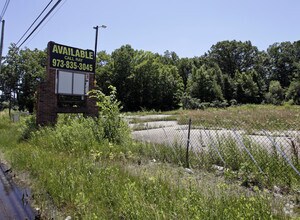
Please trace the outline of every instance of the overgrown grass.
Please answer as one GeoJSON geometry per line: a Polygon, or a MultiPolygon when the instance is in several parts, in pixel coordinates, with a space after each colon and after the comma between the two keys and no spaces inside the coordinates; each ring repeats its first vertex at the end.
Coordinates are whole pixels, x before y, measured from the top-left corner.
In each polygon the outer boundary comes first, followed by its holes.
{"type": "MultiPolygon", "coordinates": [[[[227,170],[227,174],[232,177],[241,180],[243,185],[248,186],[257,186],[261,188],[268,188],[272,190],[273,186],[276,185],[281,187],[288,191],[296,191],[300,189],[300,177],[280,154],[276,151],[269,150],[250,140],[244,140],[244,146],[248,149],[249,153],[232,138],[222,138],[215,146],[209,145],[207,151],[203,151],[199,153],[198,157],[201,157],[201,160],[194,158],[194,163],[209,169],[212,164],[224,166],[227,170]]],[[[291,155],[290,159],[293,162],[296,169],[300,170],[298,155],[291,155]]]]}
{"type": "Polygon", "coordinates": [[[186,124],[190,117],[194,126],[198,126],[210,128],[232,128],[248,130],[259,130],[264,129],[272,131],[277,130],[300,130],[300,106],[284,106],[262,105],[245,105],[241,106],[238,106],[221,109],[217,108],[209,108],[205,110],[185,110],[181,112],[178,121],[181,124],[186,124]]]}
{"type": "MultiPolygon", "coordinates": [[[[30,172],[34,185],[34,191],[38,205],[44,210],[43,201],[51,199],[52,203],[65,215],[69,215],[76,219],[268,219],[272,218],[279,219],[284,219],[285,217],[282,211],[282,204],[275,208],[272,204],[273,198],[264,193],[258,192],[249,194],[245,192],[233,193],[226,184],[220,185],[221,190],[217,191],[213,188],[202,189],[192,184],[173,184],[177,181],[182,181],[179,176],[167,175],[170,171],[162,172],[158,175],[151,176],[133,173],[127,168],[134,165],[136,170],[147,161],[154,158],[164,161],[172,162],[177,160],[179,150],[183,154],[180,147],[174,149],[175,153],[170,155],[170,149],[162,146],[154,147],[131,142],[130,140],[122,142],[116,141],[103,135],[101,127],[95,130],[95,124],[89,119],[68,119],[62,123],[58,123],[56,127],[43,128],[33,133],[27,141],[17,142],[21,135],[18,130],[19,124],[13,124],[0,115],[0,147],[8,160],[10,160],[14,169],[30,172]]],[[[179,158],[177,162],[184,159],[179,158]]]]}
{"type": "MultiPolygon", "coordinates": [[[[236,181],[240,181],[242,185],[251,188],[255,186],[261,189],[266,189],[273,190],[274,185],[284,189],[285,192],[296,192],[300,190],[300,177],[282,156],[276,151],[271,151],[250,140],[245,140],[243,145],[248,149],[249,153],[244,149],[232,138],[225,138],[223,137],[215,143],[211,143],[203,149],[189,152],[189,164],[195,169],[213,171],[214,164],[225,168],[223,171],[225,175],[229,179],[236,181]],[[251,159],[254,158],[255,162],[251,159]]],[[[158,144],[144,143],[144,147],[138,150],[139,157],[154,158],[159,161],[175,164],[185,167],[187,166],[186,155],[186,147],[175,143],[171,146],[162,145],[158,144]]],[[[294,165],[297,170],[300,170],[299,158],[295,155],[291,155],[290,160],[294,165]]]]}

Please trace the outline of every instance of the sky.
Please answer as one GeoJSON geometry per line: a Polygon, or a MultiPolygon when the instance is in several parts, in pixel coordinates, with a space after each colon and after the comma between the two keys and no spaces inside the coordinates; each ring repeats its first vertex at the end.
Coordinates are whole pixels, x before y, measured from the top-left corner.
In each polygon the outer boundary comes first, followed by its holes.
{"type": "MultiPolygon", "coordinates": [[[[161,54],[167,50],[176,52],[179,57],[188,57],[201,56],[210,49],[212,45],[224,40],[250,41],[261,50],[265,50],[274,43],[279,42],[300,40],[300,0],[147,0],[105,0],[62,0],[58,7],[36,32],[22,47],[33,49],[37,48],[42,50],[46,48],[49,41],[53,41],[57,43],[84,49],[94,49],[95,41],[95,31],[93,27],[97,25],[106,25],[107,29],[99,28],[98,51],[103,50],[110,53],[124,45],[128,44],[137,50],[143,50],[161,54]]],[[[17,42],[44,8],[51,0],[11,0],[3,19],[5,20],[5,30],[3,56],[7,53],[9,45],[17,42]]],[[[4,6],[5,0],[0,0],[0,12],[4,6]]],[[[53,0],[52,5],[58,0],[53,0]]]]}

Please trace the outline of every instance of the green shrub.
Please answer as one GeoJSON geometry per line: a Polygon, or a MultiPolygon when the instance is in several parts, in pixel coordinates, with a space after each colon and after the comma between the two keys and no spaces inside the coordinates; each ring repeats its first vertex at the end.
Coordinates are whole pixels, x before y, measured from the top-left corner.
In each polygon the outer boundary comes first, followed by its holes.
{"type": "Polygon", "coordinates": [[[200,99],[191,97],[191,96],[186,95],[184,96],[183,96],[181,101],[182,103],[182,107],[185,109],[192,109],[190,110],[197,109],[202,109],[202,110],[206,109],[210,107],[217,108],[224,108],[228,106],[229,105],[227,101],[225,100],[223,101],[215,100],[211,102],[201,102],[201,100],[200,99]]]}
{"type": "Polygon", "coordinates": [[[37,143],[40,143],[41,139],[45,138],[44,145],[52,148],[69,151],[77,151],[86,150],[99,143],[107,142],[120,143],[124,144],[130,141],[130,131],[127,124],[120,115],[120,110],[119,103],[116,99],[116,91],[114,87],[111,87],[111,92],[109,96],[104,95],[101,91],[93,91],[91,97],[93,98],[97,98],[97,105],[99,108],[99,118],[85,118],[79,115],[64,114],[59,117],[57,124],[53,127],[43,127],[37,128],[36,123],[35,116],[31,116],[27,118],[21,127],[21,140],[25,140],[31,138],[37,143]]]}
{"type": "Polygon", "coordinates": [[[265,100],[267,104],[281,105],[283,103],[284,97],[284,91],[279,81],[273,80],[275,81],[271,81],[269,87],[269,92],[265,94],[265,100]]]}
{"type": "Polygon", "coordinates": [[[37,131],[38,127],[36,124],[36,117],[33,115],[29,116],[28,116],[22,124],[20,128],[21,132],[20,140],[26,140],[30,138],[32,133],[36,131],[37,131]]]}
{"type": "Polygon", "coordinates": [[[288,89],[287,90],[286,95],[286,99],[288,100],[292,100],[293,104],[300,105],[300,82],[298,81],[292,81],[288,89]]]}
{"type": "Polygon", "coordinates": [[[203,106],[201,104],[201,100],[196,98],[194,98],[188,95],[184,95],[182,98],[181,103],[182,101],[182,107],[185,109],[203,109],[203,106]]]}
{"type": "Polygon", "coordinates": [[[99,90],[95,90],[90,92],[91,97],[97,99],[97,105],[99,109],[99,118],[97,119],[98,125],[103,127],[104,133],[104,138],[108,138],[107,139],[112,142],[121,143],[127,142],[129,140],[130,132],[129,128],[126,122],[125,122],[120,114],[121,106],[120,108],[120,103],[116,98],[116,88],[112,86],[109,86],[110,91],[111,89],[110,95],[106,95],[99,90]]]}

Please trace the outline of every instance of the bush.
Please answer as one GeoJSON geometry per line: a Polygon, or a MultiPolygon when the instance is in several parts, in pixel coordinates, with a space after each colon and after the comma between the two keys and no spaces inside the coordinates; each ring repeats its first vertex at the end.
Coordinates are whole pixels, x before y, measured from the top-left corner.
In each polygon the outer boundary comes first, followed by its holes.
{"type": "Polygon", "coordinates": [[[286,93],[286,99],[288,100],[292,100],[293,104],[300,105],[300,82],[296,81],[292,81],[286,93]]]}
{"type": "Polygon", "coordinates": [[[232,99],[229,101],[231,107],[232,106],[236,106],[237,104],[237,100],[236,99],[232,99]]]}
{"type": "Polygon", "coordinates": [[[225,101],[214,100],[216,101],[212,101],[210,105],[210,107],[220,108],[224,108],[228,106],[228,103],[225,99],[225,101]]]}
{"type": "Polygon", "coordinates": [[[182,98],[182,107],[185,109],[204,109],[204,106],[202,104],[200,99],[194,98],[188,95],[184,95],[182,98]]]}
{"type": "Polygon", "coordinates": [[[27,117],[24,122],[21,126],[21,134],[20,139],[22,140],[26,140],[30,138],[32,133],[38,130],[38,126],[36,124],[36,117],[34,115],[30,115],[32,116],[27,117]]]}
{"type": "Polygon", "coordinates": [[[120,114],[121,106],[120,108],[120,103],[116,98],[116,88],[112,86],[109,86],[110,91],[111,89],[110,95],[106,96],[104,93],[99,90],[95,90],[90,93],[92,97],[97,99],[97,105],[99,108],[99,117],[97,120],[98,126],[102,126],[104,131],[104,138],[105,138],[112,142],[119,143],[123,143],[129,140],[130,132],[129,128],[127,124],[123,119],[120,114]]]}
{"type": "Polygon", "coordinates": [[[105,142],[122,143],[127,143],[130,139],[130,131],[127,124],[120,115],[120,110],[119,103],[116,99],[116,93],[115,88],[111,87],[111,94],[108,96],[104,95],[101,91],[92,91],[91,96],[98,99],[97,104],[99,108],[99,118],[86,118],[73,114],[62,115],[58,120],[57,124],[53,127],[43,127],[39,129],[36,125],[34,115],[26,119],[24,124],[21,129],[21,139],[23,140],[31,138],[38,143],[40,138],[48,138],[44,145],[56,148],[57,149],[71,151],[78,149],[89,149],[92,145],[105,142]]]}
{"type": "Polygon", "coordinates": [[[265,100],[267,104],[281,105],[283,103],[284,97],[284,91],[282,87],[281,86],[279,81],[271,81],[269,87],[269,92],[265,94],[265,100]]]}
{"type": "Polygon", "coordinates": [[[38,146],[42,143],[44,148],[48,148],[67,152],[72,153],[76,152],[77,153],[88,152],[90,148],[91,148],[98,143],[105,141],[103,137],[103,129],[101,129],[101,126],[98,126],[96,121],[92,118],[74,117],[69,117],[69,115],[66,115],[57,123],[55,127],[44,127],[35,132],[31,133],[31,141],[38,146]]]}
{"type": "Polygon", "coordinates": [[[190,109],[194,110],[195,109],[199,109],[203,110],[209,107],[220,108],[224,108],[228,106],[229,105],[227,101],[225,100],[223,101],[215,100],[211,102],[201,102],[201,100],[196,98],[190,97],[192,96],[184,95],[182,99],[182,107],[185,109],[190,109]]]}

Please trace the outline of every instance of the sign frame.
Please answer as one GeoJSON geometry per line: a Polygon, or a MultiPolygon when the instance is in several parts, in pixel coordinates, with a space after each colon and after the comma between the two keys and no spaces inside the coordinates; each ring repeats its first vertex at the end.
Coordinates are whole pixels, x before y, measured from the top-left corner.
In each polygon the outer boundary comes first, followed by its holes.
{"type": "Polygon", "coordinates": [[[51,41],[50,40],[49,45],[50,68],[65,70],[68,70],[74,72],[82,72],[94,74],[95,72],[95,55],[93,50],[85,49],[81,49],[60,44],[51,41]]]}
{"type": "Polygon", "coordinates": [[[55,85],[55,94],[59,95],[80,96],[86,96],[88,95],[89,87],[89,74],[87,73],[74,72],[63,70],[56,70],[55,85]],[[63,80],[64,78],[68,80],[63,80]]]}

